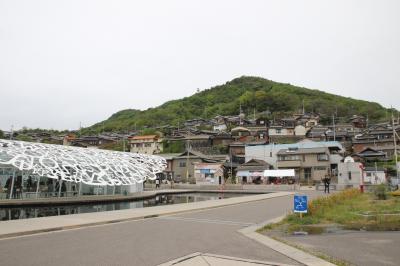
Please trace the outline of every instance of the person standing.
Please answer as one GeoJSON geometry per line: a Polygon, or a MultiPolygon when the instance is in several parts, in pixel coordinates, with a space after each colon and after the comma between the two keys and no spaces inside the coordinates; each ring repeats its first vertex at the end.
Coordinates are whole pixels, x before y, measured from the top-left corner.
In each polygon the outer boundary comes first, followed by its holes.
{"type": "Polygon", "coordinates": [[[156,186],[156,189],[160,187],[160,182],[159,178],[156,178],[155,182],[156,186]]]}
{"type": "Polygon", "coordinates": [[[31,192],[33,188],[33,181],[31,176],[29,176],[27,180],[27,184],[26,187],[28,192],[31,192]]]}
{"type": "Polygon", "coordinates": [[[324,181],[324,193],[328,193],[329,195],[330,191],[330,180],[329,176],[325,176],[324,181]]]}
{"type": "Polygon", "coordinates": [[[22,198],[23,189],[22,176],[18,176],[16,180],[14,188],[15,198],[22,198]]]}
{"type": "Polygon", "coordinates": [[[12,176],[10,176],[7,180],[4,188],[7,190],[7,200],[10,196],[12,183],[12,176]]]}

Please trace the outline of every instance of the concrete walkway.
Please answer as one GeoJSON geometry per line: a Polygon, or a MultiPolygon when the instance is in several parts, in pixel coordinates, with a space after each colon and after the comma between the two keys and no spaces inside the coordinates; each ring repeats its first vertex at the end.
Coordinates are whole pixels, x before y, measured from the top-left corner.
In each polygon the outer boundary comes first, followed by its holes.
{"type": "Polygon", "coordinates": [[[266,225],[280,222],[286,216],[282,216],[265,222],[261,224],[253,225],[239,230],[239,232],[243,234],[247,237],[256,241],[282,254],[287,256],[304,265],[311,266],[334,266],[333,264],[303,251],[293,247],[271,238],[263,234],[255,232],[266,225]]]}
{"type": "Polygon", "coordinates": [[[353,265],[366,266],[377,266],[382,265],[393,266],[400,265],[400,255],[399,251],[400,243],[400,232],[396,231],[392,232],[368,232],[345,231],[338,233],[329,233],[320,235],[296,236],[284,237],[283,239],[287,241],[303,247],[308,250],[317,251],[335,258],[339,258],[348,262],[353,265]]]}
{"type": "Polygon", "coordinates": [[[192,211],[196,211],[232,205],[263,200],[291,195],[294,194],[291,192],[276,192],[278,193],[262,194],[230,198],[218,200],[213,200],[189,203],[185,204],[167,205],[136,209],[130,209],[114,211],[68,215],[16,220],[4,221],[0,222],[0,238],[23,235],[67,229],[111,223],[149,218],[174,214],[192,211]]]}
{"type": "Polygon", "coordinates": [[[9,199],[0,199],[0,207],[36,206],[49,206],[72,205],[81,204],[102,203],[140,200],[145,199],[152,198],[158,195],[165,194],[195,193],[224,193],[247,194],[259,194],[277,192],[275,191],[269,191],[257,189],[249,190],[221,190],[217,189],[203,190],[197,189],[194,187],[191,189],[171,189],[147,190],[127,195],[86,195],[71,197],[53,197],[43,198],[9,199]]]}
{"type": "Polygon", "coordinates": [[[59,197],[40,198],[16,199],[4,199],[0,200],[0,207],[6,207],[29,206],[48,206],[55,205],[78,204],[100,203],[109,202],[131,201],[145,199],[154,197],[161,194],[168,194],[185,193],[196,192],[195,190],[185,189],[163,189],[161,190],[157,190],[138,192],[133,194],[127,195],[91,195],[87,196],[67,197],[59,197]]]}

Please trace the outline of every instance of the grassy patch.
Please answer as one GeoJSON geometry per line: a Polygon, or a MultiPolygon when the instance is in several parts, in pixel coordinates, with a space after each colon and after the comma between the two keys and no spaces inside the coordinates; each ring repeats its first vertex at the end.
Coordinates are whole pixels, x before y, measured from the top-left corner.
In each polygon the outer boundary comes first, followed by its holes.
{"type": "Polygon", "coordinates": [[[340,192],[326,197],[322,197],[311,201],[308,207],[308,213],[303,215],[302,219],[298,214],[288,214],[281,222],[274,224],[269,224],[257,231],[260,233],[268,234],[268,236],[330,262],[334,264],[343,266],[351,264],[347,261],[335,258],[318,251],[308,249],[304,247],[282,239],[286,234],[292,234],[296,231],[304,231],[310,234],[320,234],[324,232],[339,230],[343,228],[351,230],[382,231],[400,230],[400,197],[392,195],[389,192],[386,200],[378,200],[376,193],[361,193],[355,189],[340,192]]]}
{"type": "Polygon", "coordinates": [[[400,230],[400,197],[388,196],[387,200],[377,200],[373,193],[361,193],[355,189],[351,189],[325,197],[318,198],[310,202],[308,208],[309,212],[301,217],[297,214],[289,214],[281,223],[274,225],[269,225],[261,230],[269,230],[279,228],[287,233],[291,233],[295,231],[306,231],[310,233],[316,233],[321,232],[321,225],[328,225],[337,224],[342,226],[347,229],[357,230],[380,231],[385,231],[400,230]]]}

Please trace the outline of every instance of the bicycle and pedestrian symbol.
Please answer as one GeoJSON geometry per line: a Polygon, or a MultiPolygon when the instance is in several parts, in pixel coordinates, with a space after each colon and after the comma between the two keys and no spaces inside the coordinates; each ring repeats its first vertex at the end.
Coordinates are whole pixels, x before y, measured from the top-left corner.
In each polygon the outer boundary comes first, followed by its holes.
{"type": "Polygon", "coordinates": [[[294,212],[297,213],[307,213],[307,195],[295,195],[294,198],[294,212]]]}

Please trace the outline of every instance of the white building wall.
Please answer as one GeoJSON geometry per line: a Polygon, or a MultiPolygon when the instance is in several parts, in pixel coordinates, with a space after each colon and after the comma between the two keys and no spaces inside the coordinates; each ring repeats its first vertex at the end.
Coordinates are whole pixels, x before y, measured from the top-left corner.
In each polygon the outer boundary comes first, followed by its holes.
{"type": "Polygon", "coordinates": [[[275,170],[277,167],[277,152],[283,147],[277,147],[281,145],[277,145],[271,144],[272,145],[268,145],[246,146],[245,149],[245,162],[247,162],[251,160],[252,159],[256,159],[263,160],[274,167],[275,170]]]}
{"type": "MultiPolygon", "coordinates": [[[[316,142],[309,140],[304,140],[294,144],[271,144],[267,145],[245,146],[245,163],[252,159],[256,159],[263,160],[274,167],[275,170],[277,167],[277,153],[282,149],[286,149],[294,147],[303,148],[318,148],[331,146],[336,145],[342,149],[342,145],[338,142],[316,142]]],[[[329,156],[330,160],[330,164],[339,164],[342,158],[342,156],[338,154],[333,154],[329,156]]]]}
{"type": "Polygon", "coordinates": [[[283,128],[279,129],[273,128],[269,128],[268,131],[269,136],[293,136],[294,134],[294,129],[283,128]]]}
{"type": "Polygon", "coordinates": [[[384,171],[367,171],[366,173],[365,171],[364,182],[366,183],[375,184],[373,185],[380,184],[386,183],[386,176],[384,171]]]}
{"type": "Polygon", "coordinates": [[[295,131],[295,135],[298,136],[305,136],[307,131],[305,127],[301,125],[297,125],[294,130],[295,131]]]}
{"type": "Polygon", "coordinates": [[[359,166],[361,164],[357,162],[347,162],[345,163],[339,163],[338,166],[338,185],[349,186],[357,187],[360,185],[361,179],[361,170],[359,166]]]}
{"type": "Polygon", "coordinates": [[[216,131],[226,131],[227,129],[226,125],[224,124],[221,124],[213,126],[213,130],[216,131]]]}
{"type": "Polygon", "coordinates": [[[338,164],[342,162],[340,161],[344,158],[339,154],[332,154],[328,157],[330,157],[330,164],[338,164]]]}

